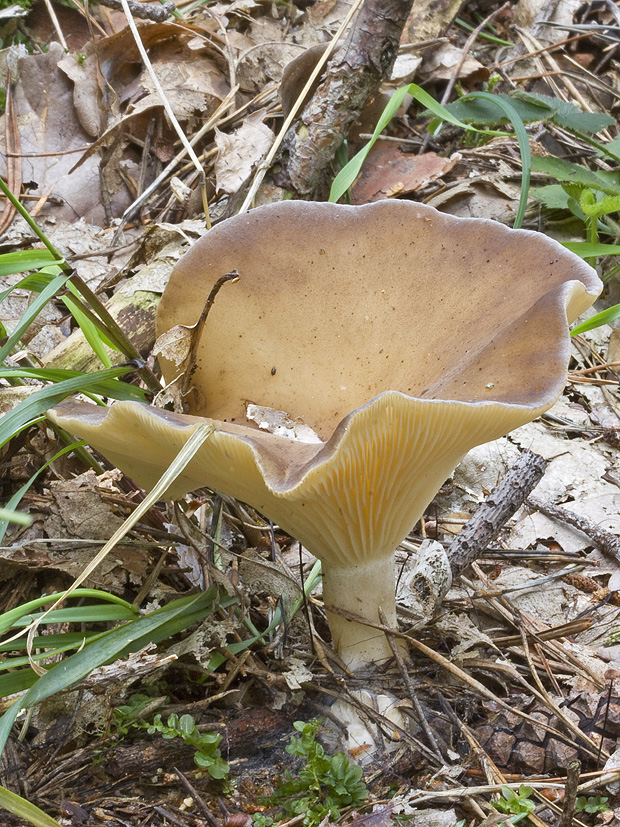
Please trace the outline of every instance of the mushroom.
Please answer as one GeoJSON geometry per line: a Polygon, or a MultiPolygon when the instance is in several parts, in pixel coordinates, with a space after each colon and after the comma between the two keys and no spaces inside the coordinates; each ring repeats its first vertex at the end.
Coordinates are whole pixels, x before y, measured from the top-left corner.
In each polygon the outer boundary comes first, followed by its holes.
{"type": "MultiPolygon", "coordinates": [[[[552,405],[564,387],[570,348],[568,324],[593,303],[602,286],[594,270],[554,241],[535,232],[511,230],[493,221],[456,218],[412,202],[385,201],[359,207],[291,201],[258,208],[221,223],[194,245],[175,267],[158,311],[158,331],[194,324],[213,285],[222,275],[236,268],[241,278],[218,293],[199,342],[188,416],[132,402],[118,402],[108,409],[68,400],[49,414],[54,422],[88,441],[127,474],[148,488],[155,482],[200,422],[212,422],[216,429],[169,491],[173,498],[205,485],[247,502],[299,540],[322,561],[324,600],[335,648],[346,665],[355,670],[388,659],[392,653],[383,632],[364,623],[380,624],[379,607],[389,625],[396,626],[394,551],[466,452],[537,417],[552,405]],[[244,419],[249,402],[285,411],[313,428],[321,440],[313,444],[265,433],[244,419]]],[[[179,370],[165,360],[161,369],[169,382],[179,370]]]]}

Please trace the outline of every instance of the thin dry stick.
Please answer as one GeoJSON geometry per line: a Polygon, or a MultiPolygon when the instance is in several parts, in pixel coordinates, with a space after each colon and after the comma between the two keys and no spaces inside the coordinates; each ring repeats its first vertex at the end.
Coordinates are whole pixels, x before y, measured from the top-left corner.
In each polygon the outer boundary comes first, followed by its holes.
{"type": "Polygon", "coordinates": [[[365,0],[355,0],[345,18],[324,52],[292,107],[281,128],[267,156],[257,169],[254,179],[247,195],[239,211],[240,214],[249,210],[268,170],[271,166],[289,129],[297,115],[308,93],[334,51],[338,42],[344,33],[350,22],[365,0]]]}
{"type": "Polygon", "coordinates": [[[579,761],[573,761],[568,765],[567,772],[567,778],[566,782],[564,804],[560,821],[558,827],[572,827],[580,775],[581,766],[579,761]]]}
{"type": "MultiPolygon", "coordinates": [[[[387,639],[402,676],[405,687],[416,712],[418,722],[422,729],[432,750],[435,752],[440,764],[445,764],[445,760],[441,753],[433,732],[429,725],[416,692],[411,681],[403,658],[391,635],[387,635],[387,639]]],[[[385,615],[381,607],[379,607],[379,616],[382,623],[387,626],[385,615]]]]}
{"type": "Polygon", "coordinates": [[[496,18],[499,14],[503,12],[509,7],[509,3],[505,2],[504,5],[492,12],[472,31],[463,47],[458,61],[454,68],[441,100],[442,105],[448,101],[458,78],[462,67],[472,47],[482,30],[496,18]]]}
{"type": "Polygon", "coordinates": [[[44,0],[46,8],[63,49],[67,52],[69,51],[67,44],[62,31],[56,14],[52,4],[49,0],[44,0]]]}
{"type": "MultiPolygon", "coordinates": [[[[18,125],[13,102],[11,69],[7,68],[5,111],[5,145],[7,150],[6,171],[6,182],[9,189],[17,198],[21,199],[22,179],[22,163],[19,156],[21,145],[18,125]]],[[[16,213],[16,207],[7,199],[0,218],[0,234],[4,233],[11,224],[16,213]]]]}
{"type": "Polygon", "coordinates": [[[614,535],[602,529],[592,521],[562,507],[540,501],[530,497],[525,503],[530,507],[549,517],[560,521],[576,528],[585,534],[606,554],[620,561],[620,539],[614,535]]]}
{"type": "MultiPolygon", "coordinates": [[[[383,624],[373,622],[368,619],[347,611],[331,606],[330,611],[353,621],[381,631],[387,635],[392,635],[405,641],[482,696],[490,700],[515,715],[524,719],[563,740],[567,739],[565,734],[551,726],[534,718],[527,713],[507,703],[473,677],[427,645],[405,633],[387,627],[383,624]]],[[[545,703],[545,698],[520,675],[515,668],[506,664],[496,664],[501,669],[522,685],[541,702],[545,703]]],[[[588,744],[589,751],[591,751],[591,742],[585,733],[579,731],[580,738],[588,744]]]]}
{"type": "MultiPolygon", "coordinates": [[[[187,153],[184,145],[182,150],[172,159],[161,173],[129,207],[124,212],[112,243],[113,247],[124,226],[147,199],[173,171],[187,153]]],[[[217,123],[223,114],[233,103],[238,87],[231,90],[211,117],[200,129],[189,142],[192,147],[217,123]]]]}
{"type": "MultiPolygon", "coordinates": [[[[176,8],[175,4],[171,2],[166,2],[159,6],[153,5],[148,3],[136,2],[133,0],[127,0],[128,5],[133,16],[140,19],[146,19],[158,22],[163,22],[172,15],[176,8]]],[[[123,3],[119,0],[98,0],[99,4],[118,11],[124,10],[123,3]]]]}
{"type": "Polygon", "coordinates": [[[194,164],[201,180],[202,197],[207,229],[211,228],[206,187],[206,176],[203,168],[191,144],[182,129],[175,115],[152,65],[140,36],[129,6],[128,0],[120,0],[130,29],[143,62],[160,97],[165,110],[171,123],[191,160],[194,164]]]}
{"type": "Polygon", "coordinates": [[[197,362],[197,348],[210,311],[217,295],[222,286],[227,282],[234,283],[239,280],[239,274],[236,269],[217,279],[210,292],[198,321],[192,330],[190,348],[187,362],[184,373],[180,391],[182,399],[188,393],[197,362]]]}

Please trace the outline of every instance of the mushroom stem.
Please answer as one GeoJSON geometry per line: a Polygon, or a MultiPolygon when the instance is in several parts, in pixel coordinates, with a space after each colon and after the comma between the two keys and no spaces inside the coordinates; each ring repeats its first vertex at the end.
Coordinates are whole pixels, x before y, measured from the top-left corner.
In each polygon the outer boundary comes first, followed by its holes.
{"type": "Polygon", "coordinates": [[[332,635],[334,648],[346,666],[353,670],[371,666],[385,661],[393,656],[389,643],[384,633],[363,623],[348,619],[341,614],[329,610],[331,606],[365,619],[374,624],[380,623],[379,606],[382,610],[386,624],[392,628],[397,628],[395,593],[395,571],[394,558],[391,554],[348,566],[336,566],[323,560],[323,598],[332,635]]]}

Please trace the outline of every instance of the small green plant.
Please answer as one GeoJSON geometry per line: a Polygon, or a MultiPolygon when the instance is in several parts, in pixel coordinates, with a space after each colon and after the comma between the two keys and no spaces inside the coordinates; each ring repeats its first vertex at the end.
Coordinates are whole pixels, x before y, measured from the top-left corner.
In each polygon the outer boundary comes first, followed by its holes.
{"type": "Polygon", "coordinates": [[[527,817],[535,808],[535,803],[530,799],[534,789],[522,784],[516,792],[504,784],[501,789],[501,798],[492,804],[501,812],[510,814],[514,817],[510,819],[510,824],[515,824],[527,817]]]}
{"type": "Polygon", "coordinates": [[[225,778],[229,771],[229,766],[222,758],[218,746],[222,739],[221,735],[211,732],[200,732],[196,726],[194,719],[191,715],[185,714],[180,717],[175,713],[171,713],[164,724],[160,714],[155,715],[152,723],[136,720],[135,725],[145,729],[149,734],[160,733],[165,740],[180,737],[186,744],[195,748],[194,761],[197,766],[208,771],[212,778],[220,780],[225,778]]]}
{"type": "Polygon", "coordinates": [[[115,734],[121,738],[127,735],[131,729],[139,725],[139,720],[143,712],[150,703],[152,699],[148,696],[140,693],[135,693],[129,697],[127,704],[121,705],[113,709],[115,734]]]}
{"type": "MultiPolygon", "coordinates": [[[[367,796],[367,788],[362,780],[362,769],[351,762],[347,754],[339,753],[332,756],[326,754],[323,748],[315,738],[321,722],[316,719],[308,723],[298,721],[293,724],[300,736],[293,735],[286,749],[288,753],[300,757],[304,763],[295,777],[288,770],[266,803],[281,808],[288,817],[305,814],[303,827],[313,827],[318,824],[328,815],[331,819],[339,818],[341,809],[350,806],[357,806],[363,803],[367,796]]],[[[266,827],[263,822],[255,827],[266,827]]]]}
{"type": "Polygon", "coordinates": [[[575,811],[579,814],[583,812],[593,814],[611,811],[611,809],[608,805],[609,799],[607,796],[589,796],[591,797],[579,796],[576,801],[575,811]]]}

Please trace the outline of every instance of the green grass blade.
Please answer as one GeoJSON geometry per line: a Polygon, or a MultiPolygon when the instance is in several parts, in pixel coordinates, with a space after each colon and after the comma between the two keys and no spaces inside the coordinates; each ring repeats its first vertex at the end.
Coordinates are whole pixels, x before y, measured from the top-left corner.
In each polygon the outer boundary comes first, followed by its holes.
{"type": "Polygon", "coordinates": [[[49,251],[40,249],[34,249],[15,252],[11,252],[0,255],[0,277],[4,277],[51,265],[52,264],[58,264],[57,260],[49,251]]]}
{"type": "Polygon", "coordinates": [[[86,623],[111,622],[133,620],[136,616],[136,611],[131,608],[112,604],[86,605],[57,609],[48,613],[44,612],[34,613],[23,616],[14,622],[13,627],[26,627],[34,620],[42,618],[42,623],[86,623]]]}
{"type": "Polygon", "coordinates": [[[55,277],[29,306],[21,318],[16,328],[11,334],[2,348],[0,348],[0,363],[4,362],[7,357],[36,317],[51,298],[53,298],[69,279],[69,274],[55,277]]]}
{"type": "Polygon", "coordinates": [[[532,162],[528,136],[523,121],[511,103],[504,99],[485,92],[475,92],[461,98],[461,103],[473,99],[480,99],[494,104],[499,107],[512,124],[519,145],[522,165],[522,178],[519,204],[513,226],[516,230],[522,226],[526,208],[529,189],[532,162]]]}
{"type": "Polygon", "coordinates": [[[51,281],[52,277],[42,272],[37,272],[26,276],[15,284],[0,293],[0,303],[4,301],[12,292],[18,289],[28,290],[39,293],[47,287],[51,281]]]}
{"type": "Polygon", "coordinates": [[[329,202],[337,202],[351,186],[357,177],[367,156],[382,132],[390,122],[404,101],[405,97],[409,94],[423,106],[442,120],[467,131],[478,132],[491,135],[505,135],[505,133],[480,129],[465,123],[457,118],[423,89],[416,84],[412,83],[395,91],[380,117],[370,140],[342,169],[335,178],[332,184],[329,197],[329,202]]]}
{"type": "MultiPolygon", "coordinates": [[[[31,615],[40,608],[63,598],[67,592],[60,592],[39,597],[0,615],[0,634],[3,634],[18,623],[21,618],[27,615],[31,615]]],[[[83,588],[72,591],[71,597],[99,599],[131,611],[134,618],[138,611],[134,606],[116,595],[101,590],[83,588]]]]}
{"type": "Polygon", "coordinates": [[[0,189],[46,247],[54,259],[59,263],[63,263],[64,259],[60,253],[45,235],[38,225],[18,199],[11,191],[2,178],[0,176],[0,189]]]}
{"type": "Polygon", "coordinates": [[[101,337],[97,328],[84,313],[83,314],[75,302],[65,301],[70,307],[72,314],[83,334],[86,340],[103,365],[107,368],[111,367],[112,363],[108,355],[101,337]]]}
{"type": "Polygon", "coordinates": [[[617,304],[599,313],[583,322],[571,330],[571,336],[575,336],[587,331],[594,329],[611,322],[620,317],[620,304],[617,304]]]}
{"type": "Polygon", "coordinates": [[[620,245],[607,244],[603,243],[593,243],[592,242],[562,242],[562,246],[583,258],[589,258],[598,256],[615,255],[620,254],[620,245]]]}
{"type": "Polygon", "coordinates": [[[28,423],[34,421],[52,407],[59,403],[72,394],[89,390],[103,380],[116,379],[133,371],[132,367],[117,367],[78,376],[41,389],[25,399],[0,419],[0,448],[28,423]]]}
{"type": "MultiPolygon", "coordinates": [[[[10,367],[12,368],[0,368],[0,378],[10,379],[15,378],[28,378],[51,382],[57,384],[69,379],[92,376],[93,374],[68,369],[52,368],[10,367]]],[[[142,388],[122,382],[117,379],[104,379],[89,387],[89,392],[99,396],[108,397],[125,401],[131,401],[146,402],[148,392],[142,388]]]]}
{"type": "MultiPolygon", "coordinates": [[[[36,636],[32,639],[32,647],[34,650],[41,649],[62,647],[75,648],[81,647],[84,641],[95,636],[100,636],[104,632],[69,632],[46,635],[36,636]]],[[[5,652],[16,652],[26,648],[27,642],[26,636],[22,638],[5,644],[0,644],[0,653],[5,652]]]]}
{"type": "MultiPolygon", "coordinates": [[[[12,510],[16,508],[23,497],[40,474],[44,470],[52,463],[62,456],[75,448],[87,444],[81,441],[72,443],[64,448],[60,451],[33,474],[31,478],[23,485],[18,490],[7,502],[7,509],[12,510]]],[[[4,539],[9,522],[16,522],[16,520],[11,520],[0,513],[0,546],[4,539]]],[[[22,515],[28,518],[29,515],[22,515]]]]}
{"type": "Polygon", "coordinates": [[[332,183],[329,196],[329,202],[337,202],[351,186],[359,173],[365,159],[381,133],[391,121],[406,97],[409,87],[402,87],[395,91],[382,113],[378,121],[371,138],[345,166],[340,171],[332,183]]]}
{"type": "Polygon", "coordinates": [[[114,630],[98,641],[52,667],[34,683],[30,689],[10,707],[0,719],[0,753],[2,752],[14,722],[21,709],[28,708],[37,704],[49,697],[67,689],[84,678],[95,669],[117,658],[121,652],[139,640],[149,637],[161,626],[175,617],[186,612],[188,608],[210,601],[207,592],[181,600],[138,620],[132,621],[119,628],[114,630]]]}
{"type": "Polygon", "coordinates": [[[0,531],[3,524],[11,523],[23,526],[28,526],[32,524],[33,518],[28,514],[16,511],[9,507],[0,507],[0,531]]]}
{"type": "Polygon", "coordinates": [[[9,812],[27,821],[36,827],[62,827],[57,821],[46,814],[36,806],[25,799],[1,786],[0,789],[0,807],[9,812]]]}

